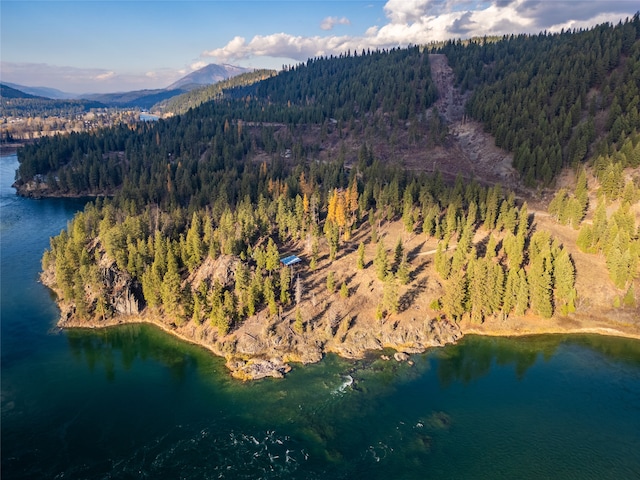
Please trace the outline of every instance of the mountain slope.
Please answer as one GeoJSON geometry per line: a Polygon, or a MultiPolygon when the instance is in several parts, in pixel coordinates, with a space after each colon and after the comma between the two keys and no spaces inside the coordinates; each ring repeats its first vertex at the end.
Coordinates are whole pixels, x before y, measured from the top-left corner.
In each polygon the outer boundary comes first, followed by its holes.
{"type": "Polygon", "coordinates": [[[0,84],[0,96],[3,100],[8,99],[33,99],[38,98],[43,99],[43,97],[37,97],[24,92],[24,91],[14,88],[5,84],[0,84]]]}
{"type": "Polygon", "coordinates": [[[202,68],[189,74],[177,81],[167,87],[167,90],[184,89],[191,89],[195,86],[200,85],[210,85],[229,78],[235,76],[252,71],[251,69],[225,64],[221,65],[215,64],[210,64],[202,68]]]}
{"type": "Polygon", "coordinates": [[[9,82],[3,82],[3,84],[15,89],[19,90],[25,93],[38,97],[42,97],[59,100],[76,99],[81,97],[78,95],[66,92],[53,88],[38,86],[40,87],[33,87],[25,86],[9,82]]]}
{"type": "Polygon", "coordinates": [[[114,107],[134,107],[148,109],[159,102],[181,94],[186,90],[178,89],[169,90],[165,89],[156,89],[154,90],[142,90],[126,92],[99,94],[93,94],[85,96],[87,99],[99,102],[106,105],[114,107]]]}

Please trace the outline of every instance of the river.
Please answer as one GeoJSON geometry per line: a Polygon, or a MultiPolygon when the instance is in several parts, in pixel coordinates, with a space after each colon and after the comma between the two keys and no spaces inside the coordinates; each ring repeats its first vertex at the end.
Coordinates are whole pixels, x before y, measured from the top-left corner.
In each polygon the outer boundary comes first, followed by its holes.
{"type": "Polygon", "coordinates": [[[513,479],[623,479],[640,478],[640,341],[596,336],[545,336],[514,339],[467,337],[458,344],[412,356],[415,366],[380,360],[379,352],[355,363],[330,355],[317,365],[295,366],[286,379],[241,383],[230,378],[222,360],[202,348],[184,343],[152,327],[137,324],[102,330],[56,330],[57,309],[50,292],[37,281],[42,251],[83,204],[82,200],[58,199],[37,200],[18,198],[10,186],[17,163],[16,155],[0,158],[1,344],[1,475],[3,479],[165,479],[243,478],[346,479],[513,479]]]}

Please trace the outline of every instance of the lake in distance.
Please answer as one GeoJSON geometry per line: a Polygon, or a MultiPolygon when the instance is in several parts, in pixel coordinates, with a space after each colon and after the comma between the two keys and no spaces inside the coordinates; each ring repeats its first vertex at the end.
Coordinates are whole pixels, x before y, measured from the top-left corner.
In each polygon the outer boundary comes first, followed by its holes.
{"type": "Polygon", "coordinates": [[[59,313],[49,290],[37,282],[42,252],[85,202],[73,199],[34,200],[17,197],[11,186],[18,163],[15,154],[0,158],[1,346],[1,479],[273,479],[640,479],[640,341],[610,337],[554,335],[514,339],[468,336],[458,344],[411,356],[415,366],[380,360],[378,351],[365,360],[349,361],[330,355],[317,365],[297,366],[286,378],[244,383],[231,379],[221,359],[202,348],[179,341],[151,326],[131,325],[101,330],[59,330],[54,326],[59,313]]]}

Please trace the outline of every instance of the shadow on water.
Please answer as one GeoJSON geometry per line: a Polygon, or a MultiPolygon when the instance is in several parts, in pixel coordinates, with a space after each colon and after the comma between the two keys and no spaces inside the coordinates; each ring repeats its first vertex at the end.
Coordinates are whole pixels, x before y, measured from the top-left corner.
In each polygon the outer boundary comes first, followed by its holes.
{"type": "Polygon", "coordinates": [[[539,360],[548,361],[554,356],[560,346],[580,346],[588,349],[611,361],[620,362],[636,367],[640,365],[640,350],[638,340],[596,335],[539,335],[514,338],[470,336],[465,337],[456,345],[452,345],[433,352],[438,359],[438,378],[444,388],[455,382],[467,384],[490,374],[493,366],[506,366],[513,365],[517,380],[522,380],[528,371],[539,360]]]}
{"type": "Polygon", "coordinates": [[[71,352],[77,360],[85,360],[91,372],[98,367],[104,368],[107,379],[114,380],[117,370],[130,371],[136,361],[146,361],[151,360],[167,367],[172,379],[176,382],[184,381],[189,371],[197,370],[199,363],[204,361],[208,367],[211,363],[211,355],[198,349],[177,340],[152,327],[134,324],[103,329],[72,329],[65,332],[71,352]]]}

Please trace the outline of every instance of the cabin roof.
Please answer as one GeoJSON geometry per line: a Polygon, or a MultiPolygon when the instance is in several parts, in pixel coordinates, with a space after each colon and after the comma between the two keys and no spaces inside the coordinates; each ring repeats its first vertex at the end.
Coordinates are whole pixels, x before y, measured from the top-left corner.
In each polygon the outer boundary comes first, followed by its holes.
{"type": "Polygon", "coordinates": [[[288,266],[301,262],[301,260],[298,256],[294,255],[292,255],[281,259],[280,261],[283,265],[288,266]]]}

